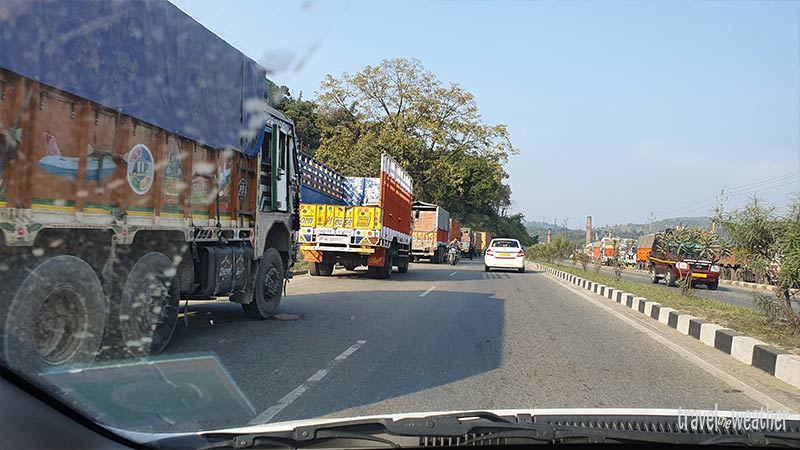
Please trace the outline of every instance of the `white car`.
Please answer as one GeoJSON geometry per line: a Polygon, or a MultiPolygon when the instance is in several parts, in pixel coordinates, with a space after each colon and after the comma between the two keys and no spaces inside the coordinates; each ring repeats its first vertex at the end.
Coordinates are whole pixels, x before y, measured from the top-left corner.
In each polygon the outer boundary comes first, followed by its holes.
{"type": "Polygon", "coordinates": [[[489,271],[493,268],[517,269],[520,273],[525,271],[525,253],[519,241],[515,239],[505,238],[496,238],[491,241],[485,252],[484,261],[485,271],[489,271]]]}

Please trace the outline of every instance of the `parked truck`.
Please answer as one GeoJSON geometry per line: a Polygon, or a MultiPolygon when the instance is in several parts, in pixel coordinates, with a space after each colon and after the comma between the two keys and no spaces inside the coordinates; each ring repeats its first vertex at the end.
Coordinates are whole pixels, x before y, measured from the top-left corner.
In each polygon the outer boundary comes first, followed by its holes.
{"type": "Polygon", "coordinates": [[[294,263],[298,207],[294,125],[265,104],[265,70],[167,1],[140,2],[133,9],[125,2],[100,2],[87,9],[82,2],[45,2],[32,0],[4,22],[4,36],[0,43],[0,331],[3,341],[2,357],[9,366],[31,369],[90,362],[101,352],[111,358],[138,357],[158,353],[168,344],[176,326],[180,299],[211,299],[222,295],[240,304],[248,317],[261,320],[273,315],[281,300],[287,269],[294,263]],[[77,34],[65,42],[65,29],[77,34]]]}
{"type": "Polygon", "coordinates": [[[412,203],[413,221],[412,244],[411,254],[414,259],[425,258],[436,264],[444,262],[447,256],[447,248],[451,222],[449,212],[437,205],[419,201],[412,203]]]}
{"type": "Polygon", "coordinates": [[[382,279],[389,278],[395,266],[401,274],[408,271],[411,248],[413,183],[411,178],[399,164],[387,154],[382,154],[380,178],[343,177],[343,196],[324,203],[300,203],[300,227],[299,240],[304,258],[309,264],[309,273],[313,276],[331,276],[337,263],[350,270],[360,266],[367,266],[370,277],[382,279]]]}

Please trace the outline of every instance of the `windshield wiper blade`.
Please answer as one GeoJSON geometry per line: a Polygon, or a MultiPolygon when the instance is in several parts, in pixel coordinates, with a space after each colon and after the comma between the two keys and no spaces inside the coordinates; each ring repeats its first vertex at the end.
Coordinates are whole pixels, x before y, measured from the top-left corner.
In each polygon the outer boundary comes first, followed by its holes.
{"type": "MultiPolygon", "coordinates": [[[[250,448],[267,447],[300,448],[320,444],[327,441],[339,447],[346,446],[348,441],[370,441],[383,444],[388,448],[419,447],[424,440],[438,447],[490,444],[577,443],[595,444],[600,443],[702,444],[709,445],[765,445],[800,448],[800,433],[793,432],[781,433],[754,432],[738,435],[724,435],[644,430],[599,428],[588,426],[553,424],[545,422],[535,422],[530,415],[502,416],[483,411],[397,419],[385,418],[361,419],[301,426],[285,431],[231,434],[208,433],[202,435],[207,445],[201,448],[250,448]]],[[[165,449],[170,445],[158,445],[165,449]]]]}

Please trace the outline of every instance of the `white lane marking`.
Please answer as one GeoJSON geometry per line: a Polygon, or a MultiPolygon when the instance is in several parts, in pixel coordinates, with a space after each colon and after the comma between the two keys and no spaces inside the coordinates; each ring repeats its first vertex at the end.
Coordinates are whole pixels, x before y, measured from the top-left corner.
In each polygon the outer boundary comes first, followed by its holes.
{"type": "Polygon", "coordinates": [[[429,294],[433,289],[434,291],[435,286],[431,287],[421,294],[418,296],[423,297],[424,297],[429,294]]]}
{"type": "Polygon", "coordinates": [[[584,291],[560,281],[561,280],[551,278],[551,280],[608,312],[618,319],[623,321],[642,332],[653,340],[662,344],[685,359],[734,388],[738,389],[761,405],[767,405],[771,408],[793,413],[797,412],[797,408],[791,408],[778,401],[766,393],[748,384],[736,377],[728,373],[729,369],[725,370],[704,359],[693,351],[685,348],[658,332],[615,309],[619,307],[604,300],[599,299],[584,291]]]}
{"type": "Polygon", "coordinates": [[[348,348],[327,364],[325,368],[317,371],[304,382],[283,397],[274,405],[268,408],[254,418],[248,423],[252,425],[262,424],[270,421],[283,410],[303,395],[307,391],[322,380],[333,368],[357,351],[367,341],[363,340],[359,340],[348,348]]]}
{"type": "Polygon", "coordinates": [[[453,272],[448,275],[451,276],[451,277],[455,275],[456,275],[457,272],[453,272]]]}

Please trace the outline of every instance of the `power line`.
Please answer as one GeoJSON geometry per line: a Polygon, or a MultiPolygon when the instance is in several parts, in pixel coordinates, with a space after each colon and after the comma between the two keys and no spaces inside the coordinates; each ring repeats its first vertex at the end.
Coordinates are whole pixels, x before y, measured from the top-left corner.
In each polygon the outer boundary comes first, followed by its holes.
{"type": "MultiPolygon", "coordinates": [[[[754,182],[730,188],[722,189],[726,192],[735,193],[755,187],[757,187],[782,181],[795,176],[800,175],[800,170],[775,177],[754,182]]],[[[690,206],[703,203],[711,199],[716,197],[716,194],[712,194],[689,205],[690,206]]],[[[678,207],[674,208],[670,208],[665,210],[655,211],[655,212],[660,214],[683,209],[686,207],[678,207]]]]}
{"type": "MultiPolygon", "coordinates": [[[[800,176],[800,171],[795,171],[786,174],[746,184],[723,190],[728,197],[752,194],[791,185],[799,182],[793,178],[800,176]]],[[[652,214],[663,218],[669,215],[681,214],[712,206],[718,199],[716,194],[714,194],[684,206],[658,211],[656,211],[652,214]]]]}

